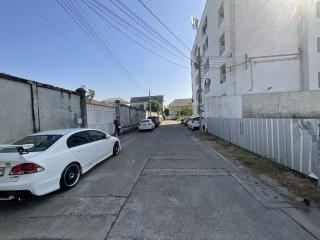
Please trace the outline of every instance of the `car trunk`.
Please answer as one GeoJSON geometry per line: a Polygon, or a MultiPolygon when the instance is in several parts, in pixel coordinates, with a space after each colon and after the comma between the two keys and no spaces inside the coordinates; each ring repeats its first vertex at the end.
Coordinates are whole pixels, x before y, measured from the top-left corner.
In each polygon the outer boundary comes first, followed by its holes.
{"type": "Polygon", "coordinates": [[[28,158],[37,154],[38,153],[29,153],[21,155],[17,152],[11,152],[9,153],[0,153],[0,183],[9,182],[14,182],[18,181],[21,176],[17,175],[11,176],[10,174],[12,167],[26,162],[27,158],[28,158]]]}

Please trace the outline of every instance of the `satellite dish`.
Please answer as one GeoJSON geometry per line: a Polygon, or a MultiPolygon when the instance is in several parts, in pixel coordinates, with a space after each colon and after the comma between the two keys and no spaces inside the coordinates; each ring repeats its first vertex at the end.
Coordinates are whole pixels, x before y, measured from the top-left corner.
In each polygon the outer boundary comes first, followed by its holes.
{"type": "Polygon", "coordinates": [[[194,30],[198,30],[199,28],[199,21],[197,17],[193,16],[191,16],[191,23],[194,30]]]}

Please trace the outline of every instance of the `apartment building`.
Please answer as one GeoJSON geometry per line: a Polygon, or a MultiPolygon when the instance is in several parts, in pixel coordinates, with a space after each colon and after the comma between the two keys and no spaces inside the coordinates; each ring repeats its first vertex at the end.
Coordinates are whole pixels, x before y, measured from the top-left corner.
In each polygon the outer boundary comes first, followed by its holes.
{"type": "MultiPolygon", "coordinates": [[[[206,5],[196,35],[191,56],[193,61],[192,76],[193,110],[196,116],[200,109],[209,114],[205,109],[205,102],[207,97],[234,96],[240,96],[246,94],[317,90],[320,88],[320,0],[207,0],[206,5]],[[196,66],[198,53],[201,60],[201,84],[199,80],[199,71],[196,66]],[[199,94],[202,104],[199,109],[199,94]]],[[[230,108],[236,105],[230,103],[223,108],[230,108]]],[[[234,112],[239,112],[236,108],[234,112]]],[[[234,110],[230,109],[228,113],[234,110]]]]}

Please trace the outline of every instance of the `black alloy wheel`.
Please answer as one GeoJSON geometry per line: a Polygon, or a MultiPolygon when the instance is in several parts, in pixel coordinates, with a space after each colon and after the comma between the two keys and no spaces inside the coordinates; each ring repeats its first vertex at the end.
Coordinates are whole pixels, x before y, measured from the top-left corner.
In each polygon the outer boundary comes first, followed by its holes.
{"type": "Polygon", "coordinates": [[[113,150],[113,154],[114,156],[119,154],[120,150],[120,145],[118,141],[114,143],[113,150]]]}
{"type": "Polygon", "coordinates": [[[74,187],[78,182],[80,178],[81,174],[80,166],[78,164],[74,163],[73,163],[69,165],[68,165],[63,172],[62,175],[61,179],[60,184],[63,189],[69,189],[74,187]]]}

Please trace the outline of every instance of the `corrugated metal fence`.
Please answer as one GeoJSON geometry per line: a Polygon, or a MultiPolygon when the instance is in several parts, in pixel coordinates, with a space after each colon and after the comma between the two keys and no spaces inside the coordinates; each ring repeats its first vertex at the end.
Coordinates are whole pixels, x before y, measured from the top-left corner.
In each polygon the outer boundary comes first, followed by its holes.
{"type": "Polygon", "coordinates": [[[308,175],[312,172],[320,178],[319,147],[319,129],[320,119],[293,119],[271,118],[206,118],[208,132],[250,151],[273,160],[290,168],[308,175]]]}
{"type": "Polygon", "coordinates": [[[114,133],[114,126],[113,122],[116,117],[116,112],[114,107],[109,107],[100,105],[88,104],[87,105],[87,115],[88,127],[98,129],[107,133],[112,134],[114,133]]]}
{"type": "MultiPolygon", "coordinates": [[[[87,115],[88,127],[98,129],[107,133],[112,134],[114,133],[114,121],[116,117],[116,107],[112,107],[103,105],[95,104],[87,104],[87,115]]],[[[139,121],[146,118],[149,113],[145,111],[137,110],[138,109],[127,107],[129,106],[120,105],[119,112],[121,124],[124,131],[136,127],[139,121]]],[[[155,113],[150,114],[155,116],[155,113]]]]}
{"type": "Polygon", "coordinates": [[[121,123],[124,128],[129,127],[136,126],[140,120],[146,118],[146,112],[125,106],[121,105],[120,108],[120,119],[121,123]]]}

